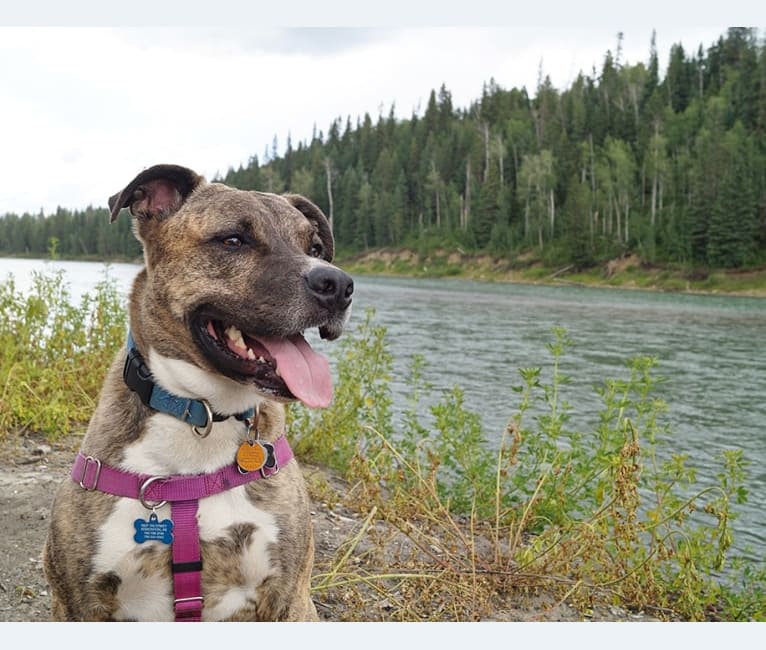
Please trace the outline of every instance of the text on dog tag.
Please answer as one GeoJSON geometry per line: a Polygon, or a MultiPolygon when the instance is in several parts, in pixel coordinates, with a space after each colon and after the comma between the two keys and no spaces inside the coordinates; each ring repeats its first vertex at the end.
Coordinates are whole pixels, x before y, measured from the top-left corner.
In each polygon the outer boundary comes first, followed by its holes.
{"type": "Polygon", "coordinates": [[[152,512],[148,520],[138,519],[134,521],[135,532],[134,541],[141,544],[147,541],[159,541],[169,545],[173,539],[172,533],[173,523],[170,519],[166,519],[159,521],[156,513],[152,512]]]}

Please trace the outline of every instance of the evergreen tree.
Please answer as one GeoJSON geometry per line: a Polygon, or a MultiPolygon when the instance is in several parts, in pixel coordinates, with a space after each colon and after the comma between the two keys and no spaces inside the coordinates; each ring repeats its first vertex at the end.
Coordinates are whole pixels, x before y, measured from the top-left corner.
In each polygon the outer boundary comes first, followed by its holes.
{"type": "Polygon", "coordinates": [[[752,145],[746,138],[742,124],[738,122],[727,136],[726,147],[729,159],[724,171],[712,210],[708,231],[707,248],[707,260],[710,265],[718,267],[735,267],[742,266],[752,261],[754,257],[757,226],[757,203],[752,168],[754,151],[752,145]]]}
{"type": "Polygon", "coordinates": [[[588,188],[577,176],[571,175],[568,182],[566,194],[565,213],[563,217],[564,227],[563,246],[566,257],[563,261],[573,265],[577,270],[591,266],[594,262],[593,233],[591,229],[590,210],[590,200],[588,188]]]}

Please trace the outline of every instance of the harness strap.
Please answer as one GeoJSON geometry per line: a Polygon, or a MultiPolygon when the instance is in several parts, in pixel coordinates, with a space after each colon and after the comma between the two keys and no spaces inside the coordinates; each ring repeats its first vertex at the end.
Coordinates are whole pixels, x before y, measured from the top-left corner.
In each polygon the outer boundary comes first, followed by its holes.
{"type": "Polygon", "coordinates": [[[160,476],[134,473],[103,464],[99,459],[79,451],[70,474],[73,481],[88,491],[96,490],[116,496],[138,499],[147,509],[157,508],[164,502],[170,502],[173,525],[173,537],[171,545],[175,620],[181,622],[196,622],[201,620],[204,601],[201,586],[202,562],[197,514],[200,499],[240,486],[261,478],[269,478],[293,458],[293,453],[285,436],[281,435],[273,443],[275,463],[272,469],[264,468],[244,473],[235,462],[209,474],[160,476]]]}
{"type": "Polygon", "coordinates": [[[174,604],[176,622],[201,622],[204,600],[202,595],[201,582],[202,565],[197,517],[198,499],[186,501],[174,501],[171,505],[171,517],[174,523],[175,532],[172,547],[172,572],[174,588],[174,604]]]}
{"type": "Polygon", "coordinates": [[[71,478],[85,490],[97,490],[114,495],[149,501],[179,501],[202,498],[225,491],[261,478],[267,478],[277,473],[279,469],[293,458],[293,452],[285,436],[281,435],[272,443],[277,464],[273,469],[262,468],[256,471],[243,473],[235,462],[211,473],[195,475],[154,476],[149,474],[139,474],[108,466],[92,456],[79,452],[72,467],[71,478]]]}

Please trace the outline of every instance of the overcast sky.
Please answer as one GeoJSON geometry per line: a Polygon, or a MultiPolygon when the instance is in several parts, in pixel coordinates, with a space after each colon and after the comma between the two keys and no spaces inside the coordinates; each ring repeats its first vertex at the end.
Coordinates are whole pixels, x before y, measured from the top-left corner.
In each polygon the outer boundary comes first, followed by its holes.
{"type": "MultiPolygon", "coordinates": [[[[680,41],[688,51],[710,46],[727,28],[723,18],[698,22],[705,27],[684,27],[628,17],[571,24],[561,20],[554,3],[547,27],[428,27],[414,14],[411,28],[366,21],[376,27],[275,27],[245,12],[239,25],[235,19],[214,28],[189,19],[186,26],[126,26],[131,20],[100,21],[112,27],[70,27],[62,18],[56,27],[37,26],[34,19],[10,21],[27,25],[0,27],[0,212],[53,212],[57,206],[81,209],[89,204],[100,206],[144,167],[164,161],[189,166],[210,178],[262,154],[276,136],[282,150],[290,133],[294,145],[310,138],[314,128],[325,133],[335,117],[387,114],[392,104],[399,119],[424,110],[430,90],[446,84],[456,107],[464,107],[480,96],[482,84],[492,78],[503,88],[526,86],[533,95],[540,65],[558,89],[565,89],[581,70],[590,75],[593,65],[599,70],[607,49],[615,51],[618,32],[623,32],[623,62],[647,62],[652,28],[656,27],[661,70],[665,69],[670,45],[680,41]]],[[[289,25],[293,20],[272,18],[272,24],[289,25]]],[[[330,24],[345,25],[347,21],[329,16],[330,24]]],[[[481,24],[493,25],[492,17],[485,14],[481,24]]],[[[528,19],[528,24],[542,25],[545,19],[528,19]]],[[[157,24],[172,23],[156,13],[157,24]]],[[[81,17],[79,24],[94,23],[81,17]]]]}

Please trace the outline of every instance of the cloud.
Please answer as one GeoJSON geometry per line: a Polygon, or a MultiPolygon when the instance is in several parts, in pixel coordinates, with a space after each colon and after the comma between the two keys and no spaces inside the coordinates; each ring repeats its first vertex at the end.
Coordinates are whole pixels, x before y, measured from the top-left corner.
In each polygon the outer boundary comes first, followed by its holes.
{"type": "MultiPolygon", "coordinates": [[[[454,106],[464,108],[480,96],[483,84],[492,78],[504,88],[525,86],[533,95],[540,67],[560,90],[569,85],[581,69],[589,75],[593,66],[600,68],[606,50],[616,48],[618,30],[624,30],[623,60],[632,63],[648,60],[651,29],[622,27],[362,28],[271,27],[264,26],[109,28],[0,28],[0,99],[2,103],[0,175],[0,213],[105,205],[105,199],[144,167],[164,161],[184,164],[211,178],[262,154],[276,135],[281,150],[289,133],[294,144],[310,139],[313,129],[326,133],[333,120],[387,114],[393,104],[400,119],[424,109],[430,91],[444,84],[452,94],[454,106]]],[[[671,44],[683,36],[685,48],[694,51],[701,42],[706,48],[725,28],[658,28],[657,39],[663,67],[671,44]]]]}
{"type": "Polygon", "coordinates": [[[341,52],[347,52],[390,37],[397,30],[390,28],[366,27],[281,27],[259,26],[254,27],[214,26],[161,27],[123,28],[115,33],[117,37],[138,47],[145,47],[161,43],[164,47],[200,51],[212,55],[248,52],[288,56],[303,55],[326,57],[341,52]]]}

